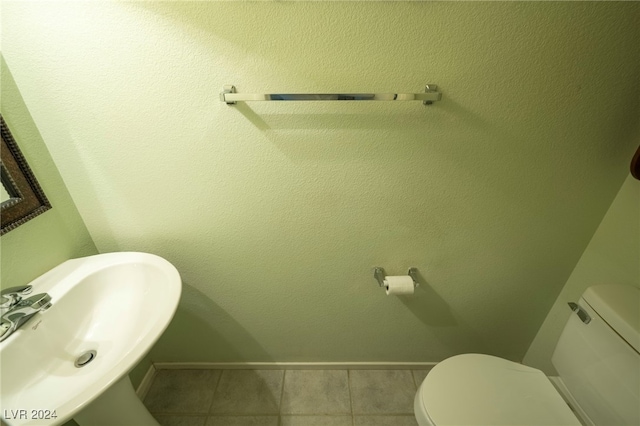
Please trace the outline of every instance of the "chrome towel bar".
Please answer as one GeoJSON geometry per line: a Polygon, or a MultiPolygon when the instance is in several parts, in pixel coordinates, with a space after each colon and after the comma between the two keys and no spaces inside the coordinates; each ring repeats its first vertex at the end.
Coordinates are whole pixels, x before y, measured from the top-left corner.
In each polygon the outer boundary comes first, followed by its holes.
{"type": "Polygon", "coordinates": [[[257,101],[423,101],[423,105],[429,105],[436,101],[441,100],[442,94],[437,90],[437,85],[427,84],[424,93],[321,93],[269,94],[253,94],[237,93],[234,85],[225,85],[220,95],[220,100],[230,105],[234,105],[238,102],[257,101]]]}

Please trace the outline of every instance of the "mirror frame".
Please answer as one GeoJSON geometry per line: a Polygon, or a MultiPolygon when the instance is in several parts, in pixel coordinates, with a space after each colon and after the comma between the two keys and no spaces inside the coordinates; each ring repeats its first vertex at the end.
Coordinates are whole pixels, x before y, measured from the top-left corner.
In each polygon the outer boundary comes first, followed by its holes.
{"type": "Polygon", "coordinates": [[[637,179],[640,180],[640,146],[639,146],[632,160],[631,165],[630,167],[632,176],[637,179]]]}
{"type": "Polygon", "coordinates": [[[1,149],[1,180],[11,198],[2,202],[0,206],[1,225],[0,230],[1,236],[39,215],[52,207],[26,161],[2,116],[0,114],[0,130],[2,142],[1,149]]]}

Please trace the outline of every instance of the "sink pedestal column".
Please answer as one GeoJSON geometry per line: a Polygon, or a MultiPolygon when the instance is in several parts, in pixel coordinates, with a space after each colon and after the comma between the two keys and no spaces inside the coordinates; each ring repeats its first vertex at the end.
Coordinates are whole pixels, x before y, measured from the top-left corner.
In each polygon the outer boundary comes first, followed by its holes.
{"type": "Polygon", "coordinates": [[[76,422],[81,426],[160,426],[143,404],[138,397],[131,383],[128,375],[125,375],[110,387],[97,398],[73,417],[76,422]]]}

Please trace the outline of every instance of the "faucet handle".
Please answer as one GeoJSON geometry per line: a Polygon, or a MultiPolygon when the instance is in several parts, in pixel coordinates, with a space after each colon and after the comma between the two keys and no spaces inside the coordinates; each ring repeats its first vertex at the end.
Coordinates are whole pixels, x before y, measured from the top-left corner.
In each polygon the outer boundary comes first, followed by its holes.
{"type": "Polygon", "coordinates": [[[33,287],[30,285],[26,285],[24,286],[19,286],[7,288],[0,291],[0,296],[6,297],[12,295],[20,295],[20,296],[29,294],[33,291],[33,287]]]}
{"type": "Polygon", "coordinates": [[[50,295],[46,293],[40,293],[21,300],[14,306],[19,307],[25,306],[26,307],[30,307],[35,310],[45,310],[51,306],[51,299],[52,299],[50,295]]]}
{"type": "Polygon", "coordinates": [[[12,307],[22,300],[23,296],[30,294],[33,290],[33,288],[30,284],[25,286],[19,286],[7,288],[0,291],[0,312],[4,312],[12,307]]]}

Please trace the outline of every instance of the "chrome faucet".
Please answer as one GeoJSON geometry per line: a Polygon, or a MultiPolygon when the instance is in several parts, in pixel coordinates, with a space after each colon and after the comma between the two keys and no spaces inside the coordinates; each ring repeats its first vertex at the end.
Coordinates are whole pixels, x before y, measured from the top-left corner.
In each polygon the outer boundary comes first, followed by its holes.
{"type": "Polygon", "coordinates": [[[51,305],[51,297],[46,293],[41,293],[25,298],[22,297],[29,294],[33,291],[32,286],[24,286],[22,287],[15,287],[4,290],[0,293],[0,310],[1,314],[0,321],[0,342],[4,340],[8,337],[38,312],[48,309],[51,305]]]}
{"type": "Polygon", "coordinates": [[[2,315],[11,309],[19,302],[22,300],[23,296],[27,295],[31,293],[33,289],[31,285],[13,287],[5,289],[0,292],[0,315],[2,315]]]}

